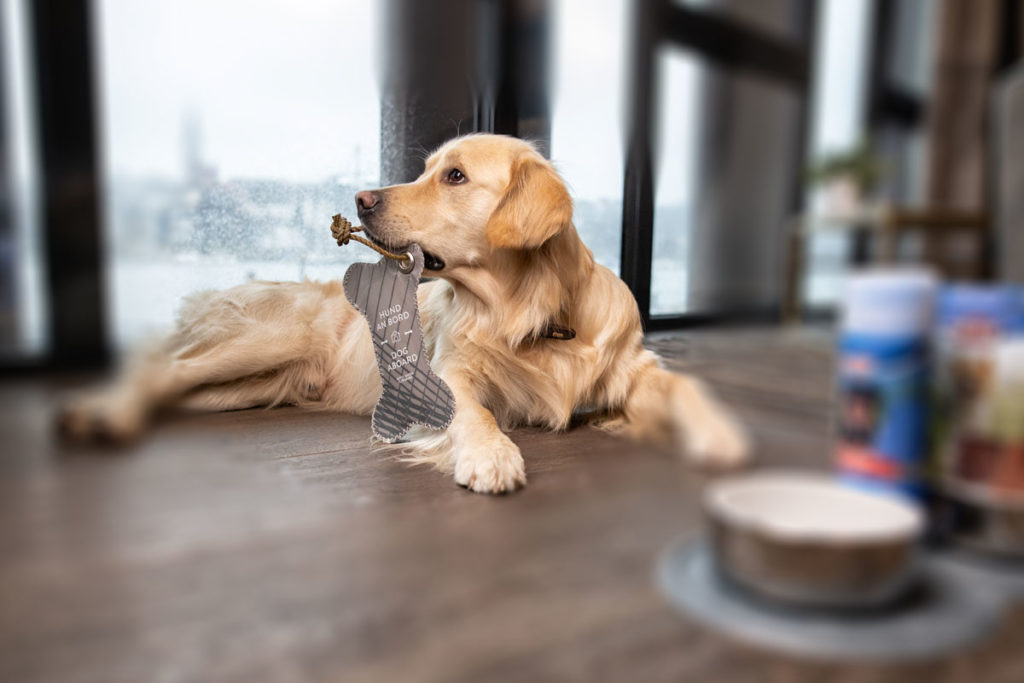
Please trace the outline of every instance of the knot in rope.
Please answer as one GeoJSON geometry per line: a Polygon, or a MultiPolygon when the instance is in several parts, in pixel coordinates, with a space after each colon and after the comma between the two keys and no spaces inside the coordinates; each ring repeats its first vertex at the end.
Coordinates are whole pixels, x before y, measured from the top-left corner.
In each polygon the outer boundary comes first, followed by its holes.
{"type": "Polygon", "coordinates": [[[411,262],[412,257],[407,253],[399,254],[389,251],[372,241],[352,233],[366,231],[362,226],[353,226],[350,221],[339,214],[332,216],[331,232],[339,247],[347,245],[351,239],[361,243],[386,257],[403,263],[411,262]]]}

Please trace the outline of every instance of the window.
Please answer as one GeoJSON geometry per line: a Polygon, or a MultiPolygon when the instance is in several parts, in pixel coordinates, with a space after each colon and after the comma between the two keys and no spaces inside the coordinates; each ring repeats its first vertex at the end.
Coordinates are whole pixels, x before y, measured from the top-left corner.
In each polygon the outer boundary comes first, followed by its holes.
{"type": "MultiPolygon", "coordinates": [[[[815,65],[811,135],[808,153],[812,160],[868,141],[885,162],[885,177],[877,199],[899,205],[920,205],[924,197],[926,143],[924,115],[931,87],[931,58],[940,4],[923,0],[886,3],[863,0],[827,0],[820,5],[818,23],[819,38],[815,65]]],[[[819,308],[835,303],[840,293],[851,247],[850,235],[839,232],[831,235],[817,234],[810,240],[804,296],[808,303],[819,308]]],[[[808,203],[812,211],[823,211],[821,192],[808,192],[808,203]]]]}
{"type": "Polygon", "coordinates": [[[333,213],[354,214],[353,193],[378,184],[380,114],[375,69],[366,69],[366,55],[376,55],[377,3],[354,0],[326,3],[303,0],[250,0],[242,10],[235,4],[182,0],[173,3],[101,0],[97,17],[104,159],[109,308],[115,344],[124,345],[170,325],[181,297],[197,289],[226,287],[255,279],[284,280],[339,277],[353,260],[376,260],[367,249],[338,249],[330,239],[329,226],[333,213]]]}
{"type": "Polygon", "coordinates": [[[583,240],[593,252],[597,261],[618,273],[620,256],[622,209],[622,132],[623,68],[626,62],[628,0],[594,0],[587,2],[560,0],[555,7],[556,34],[555,71],[551,142],[551,158],[567,182],[575,202],[575,224],[583,240]]]}
{"type": "Polygon", "coordinates": [[[876,38],[884,41],[878,49],[883,63],[880,83],[873,85],[883,91],[885,100],[875,113],[873,137],[881,154],[889,161],[890,167],[885,189],[886,198],[898,204],[921,205],[925,200],[927,134],[923,113],[932,90],[933,63],[932,58],[940,4],[926,0],[907,0],[876,9],[876,14],[887,13],[885,32],[876,38]],[[899,111],[893,111],[893,99],[900,100],[899,111]]]}
{"type": "Polygon", "coordinates": [[[42,356],[46,350],[44,317],[45,303],[37,196],[37,175],[30,87],[29,47],[27,38],[26,7],[21,1],[4,2],[0,10],[0,139],[0,183],[5,184],[0,189],[0,351],[6,356],[21,359],[42,356]]]}
{"type": "Polygon", "coordinates": [[[657,126],[658,138],[655,151],[654,251],[652,256],[651,313],[657,315],[685,313],[688,309],[689,239],[696,208],[695,197],[698,156],[699,111],[698,104],[700,71],[698,62],[691,54],[677,48],[662,51],[658,58],[659,87],[660,97],[657,126]]]}
{"type": "MultiPolygon", "coordinates": [[[[869,28],[871,0],[827,0],[819,7],[817,48],[812,99],[812,117],[808,156],[812,159],[851,148],[863,141],[865,133],[866,88],[869,28]]],[[[815,235],[810,241],[806,263],[805,298],[812,305],[833,304],[838,298],[842,287],[849,237],[843,234],[815,235]]],[[[823,200],[819,192],[810,192],[807,204],[811,211],[821,210],[823,200]]]]}
{"type": "Polygon", "coordinates": [[[634,293],[647,330],[668,329],[711,318],[771,315],[781,300],[782,233],[786,218],[793,212],[801,176],[802,124],[806,108],[810,57],[807,50],[814,5],[800,0],[771,0],[757,4],[719,0],[662,1],[635,5],[627,123],[627,163],[624,187],[622,277],[634,293]]]}

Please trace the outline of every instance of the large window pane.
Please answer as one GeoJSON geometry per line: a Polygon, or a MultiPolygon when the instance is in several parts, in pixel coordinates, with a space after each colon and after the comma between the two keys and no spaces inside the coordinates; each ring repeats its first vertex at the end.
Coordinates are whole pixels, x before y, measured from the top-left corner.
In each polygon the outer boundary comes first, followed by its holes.
{"type": "Polygon", "coordinates": [[[115,341],[124,344],[168,325],[182,296],[199,288],[226,287],[253,279],[339,278],[352,260],[375,260],[377,255],[361,248],[338,249],[330,239],[329,224],[332,213],[354,214],[353,192],[378,183],[379,103],[374,68],[367,68],[367,59],[376,55],[377,3],[354,0],[327,3],[304,0],[251,0],[247,2],[100,0],[98,17],[105,167],[105,202],[110,272],[108,287],[115,341]]]}
{"type": "Polygon", "coordinates": [[[38,207],[38,173],[30,76],[31,72],[26,3],[21,0],[10,0],[0,5],[0,135],[3,139],[0,149],[0,183],[4,183],[0,190],[0,354],[9,357],[25,358],[42,355],[46,350],[44,317],[45,303],[38,207]]]}
{"type": "Polygon", "coordinates": [[[593,251],[597,261],[618,273],[620,259],[623,177],[622,109],[623,67],[626,62],[626,30],[630,3],[625,0],[593,0],[589,2],[559,0],[556,4],[555,76],[553,90],[552,159],[568,183],[575,202],[575,224],[582,238],[593,251]]]}
{"type": "Polygon", "coordinates": [[[692,54],[679,50],[664,50],[659,55],[657,64],[659,101],[655,153],[655,176],[654,251],[652,260],[651,313],[655,315],[682,313],[687,311],[689,240],[695,206],[694,197],[696,186],[695,176],[698,162],[698,92],[699,66],[692,54]]]}
{"type": "Polygon", "coordinates": [[[756,312],[776,305],[781,295],[782,231],[789,214],[797,143],[800,94],[785,84],[742,69],[725,69],[680,51],[659,54],[660,118],[658,129],[652,289],[651,314],[756,312]]]}
{"type": "MultiPolygon", "coordinates": [[[[814,63],[811,136],[807,152],[812,159],[852,148],[864,139],[865,101],[869,34],[868,27],[872,14],[871,0],[823,0],[818,9],[818,40],[814,63]]],[[[844,279],[848,237],[841,234],[821,234],[811,238],[806,262],[805,299],[812,305],[834,304],[840,293],[844,279]]],[[[811,212],[823,211],[824,202],[820,192],[814,191],[809,194],[807,203],[811,212]]]]}
{"type": "Polygon", "coordinates": [[[902,0],[892,5],[893,20],[887,40],[891,55],[887,68],[889,80],[893,85],[919,95],[927,95],[931,87],[933,72],[932,53],[941,3],[930,0],[902,0]]]}

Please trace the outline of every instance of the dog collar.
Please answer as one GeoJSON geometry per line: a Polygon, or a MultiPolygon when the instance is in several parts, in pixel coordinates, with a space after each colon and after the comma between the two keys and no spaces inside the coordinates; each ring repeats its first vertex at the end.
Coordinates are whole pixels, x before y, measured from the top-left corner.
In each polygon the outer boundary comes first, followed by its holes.
{"type": "Polygon", "coordinates": [[[570,340],[574,339],[576,335],[576,331],[572,328],[560,326],[550,323],[540,331],[539,337],[557,340],[570,340]]]}

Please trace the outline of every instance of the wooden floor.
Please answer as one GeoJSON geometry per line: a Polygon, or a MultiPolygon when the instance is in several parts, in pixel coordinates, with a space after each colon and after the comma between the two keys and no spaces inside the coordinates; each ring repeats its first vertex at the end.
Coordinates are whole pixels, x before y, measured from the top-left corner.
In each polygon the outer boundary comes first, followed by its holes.
{"type": "MultiPolygon", "coordinates": [[[[121,452],[74,450],[56,444],[50,433],[50,410],[59,393],[54,383],[22,379],[0,386],[0,681],[336,681],[972,681],[1024,681],[1024,610],[1016,608],[998,632],[975,649],[941,661],[908,666],[846,666],[795,660],[731,643],[676,615],[658,595],[651,576],[656,556],[675,536],[700,533],[699,493],[708,476],[686,468],[674,455],[631,445],[584,427],[558,436],[525,429],[512,434],[526,456],[529,486],[505,498],[470,494],[437,472],[403,465],[368,450],[369,420],[290,409],[166,417],[140,446],[121,452]]],[[[829,468],[830,338],[805,330],[789,332],[718,332],[651,339],[670,365],[707,377],[750,426],[757,439],[760,464],[829,468]]]]}

